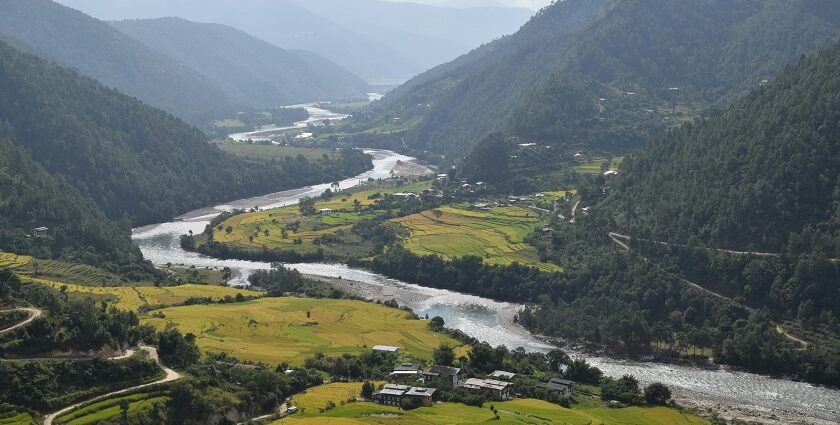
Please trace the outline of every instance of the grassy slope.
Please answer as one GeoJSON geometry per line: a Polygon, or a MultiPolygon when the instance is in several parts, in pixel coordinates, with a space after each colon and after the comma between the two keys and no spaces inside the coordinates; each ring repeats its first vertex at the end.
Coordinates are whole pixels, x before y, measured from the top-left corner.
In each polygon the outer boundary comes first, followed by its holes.
{"type": "Polygon", "coordinates": [[[22,410],[19,410],[13,406],[0,403],[0,425],[33,425],[36,423],[30,414],[22,410]]]}
{"type": "Polygon", "coordinates": [[[209,297],[216,300],[229,296],[235,297],[237,293],[246,296],[258,296],[262,293],[222,286],[200,285],[194,285],[188,284],[184,285],[164,287],[144,286],[98,287],[84,286],[33,278],[29,278],[24,280],[44,284],[59,289],[63,286],[67,286],[69,292],[85,294],[114,303],[121,309],[135,310],[144,305],[150,306],[173,305],[180,304],[193,297],[209,297]]]}
{"type": "Polygon", "coordinates": [[[165,402],[170,399],[164,392],[158,391],[153,392],[133,394],[121,397],[110,398],[90,405],[67,414],[56,419],[56,423],[64,425],[85,425],[101,421],[114,420],[121,415],[120,403],[123,399],[129,402],[128,411],[129,415],[150,409],[153,404],[160,402],[165,402]]]}
{"type": "Polygon", "coordinates": [[[471,211],[464,205],[441,207],[442,216],[438,219],[429,211],[393,220],[410,231],[411,235],[402,242],[406,248],[417,254],[424,255],[436,254],[446,259],[451,259],[470,255],[483,257],[487,264],[509,265],[514,262],[535,266],[547,271],[560,271],[559,267],[553,264],[540,262],[537,250],[523,240],[541,225],[542,221],[535,211],[515,206],[493,208],[489,211],[471,211]]]}
{"type": "Polygon", "coordinates": [[[426,321],[410,320],[408,312],[375,304],[349,300],[289,298],[268,298],[242,303],[175,307],[162,310],[165,319],[147,319],[143,321],[162,329],[171,320],[184,332],[191,332],[197,336],[197,344],[203,350],[229,353],[241,359],[277,363],[285,361],[299,366],[307,358],[319,352],[332,356],[348,353],[358,354],[377,344],[400,346],[408,353],[423,359],[431,359],[433,350],[443,342],[455,347],[460,344],[449,337],[429,331],[426,321]]]}
{"type": "Polygon", "coordinates": [[[446,403],[407,412],[394,407],[377,405],[373,403],[350,403],[341,406],[341,402],[360,394],[361,383],[333,383],[311,389],[306,393],[293,397],[292,403],[303,410],[298,414],[273,423],[277,424],[319,424],[342,425],[371,424],[413,424],[434,425],[477,424],[491,421],[502,424],[546,424],[550,423],[584,425],[596,424],[673,425],[710,424],[706,420],[697,416],[662,407],[650,408],[633,407],[618,409],[605,408],[600,404],[584,404],[568,409],[535,399],[520,399],[504,402],[487,403],[484,408],[472,407],[460,404],[446,403]],[[333,401],[338,407],[325,412],[320,411],[328,401],[333,401]],[[490,403],[498,410],[500,418],[495,422],[493,413],[489,408],[490,403]]]}

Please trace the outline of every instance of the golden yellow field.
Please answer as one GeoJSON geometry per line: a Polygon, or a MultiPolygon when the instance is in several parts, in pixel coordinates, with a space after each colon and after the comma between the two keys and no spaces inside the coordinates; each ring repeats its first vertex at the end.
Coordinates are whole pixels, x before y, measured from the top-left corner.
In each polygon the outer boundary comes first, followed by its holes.
{"type": "Polygon", "coordinates": [[[175,323],[184,333],[190,332],[197,336],[197,344],[203,350],[228,353],[242,359],[265,362],[275,364],[285,361],[295,365],[302,365],[305,359],[319,352],[333,357],[345,353],[358,354],[377,344],[398,346],[408,353],[423,359],[431,359],[433,350],[443,343],[456,347],[461,344],[447,336],[429,331],[427,321],[410,319],[408,312],[375,304],[352,300],[317,299],[285,297],[281,298],[265,298],[243,303],[183,306],[163,309],[164,318],[148,318],[143,321],[161,329],[169,322],[175,323]]]}
{"type": "Polygon", "coordinates": [[[193,297],[209,297],[216,300],[229,296],[234,297],[240,293],[244,296],[260,296],[262,293],[222,286],[198,285],[185,285],[164,287],[144,286],[97,287],[74,285],[34,278],[25,278],[25,280],[48,285],[57,289],[66,286],[69,292],[88,294],[111,303],[115,303],[118,308],[135,311],[142,306],[169,306],[182,303],[193,297]]]}
{"type": "Polygon", "coordinates": [[[452,259],[469,255],[482,257],[487,264],[509,265],[515,262],[540,268],[545,271],[562,271],[556,264],[541,262],[536,249],[524,241],[525,237],[543,224],[537,212],[519,206],[495,207],[488,211],[472,210],[459,206],[438,207],[442,214],[439,219],[430,211],[392,220],[409,230],[410,236],[404,239],[403,244],[406,248],[419,255],[438,255],[445,259],[452,259]]]}
{"type": "Polygon", "coordinates": [[[576,406],[570,409],[536,399],[518,399],[510,401],[486,403],[484,407],[472,407],[461,404],[447,403],[406,411],[393,407],[364,402],[340,404],[361,392],[361,383],[332,383],[310,389],[304,394],[292,398],[292,404],[299,407],[299,413],[275,422],[274,425],[312,424],[321,425],[397,424],[420,425],[449,425],[490,423],[523,425],[528,424],[619,425],[708,425],[709,421],[695,415],[663,407],[647,408],[635,407],[612,409],[601,406],[593,407],[589,403],[576,406]],[[337,406],[333,409],[323,410],[330,400],[337,406]],[[490,403],[497,409],[498,417],[488,408],[490,403]]]}
{"type": "Polygon", "coordinates": [[[12,253],[0,252],[0,269],[11,269],[13,270],[27,265],[32,261],[32,257],[26,256],[21,256],[12,253]]]}

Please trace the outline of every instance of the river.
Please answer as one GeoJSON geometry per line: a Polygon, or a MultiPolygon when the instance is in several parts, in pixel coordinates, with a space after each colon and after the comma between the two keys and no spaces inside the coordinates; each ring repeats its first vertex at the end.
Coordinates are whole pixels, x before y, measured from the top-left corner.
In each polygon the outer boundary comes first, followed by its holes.
{"type": "MultiPolygon", "coordinates": [[[[662,382],[670,386],[681,403],[698,408],[713,408],[727,417],[751,418],[770,423],[840,423],[840,391],[792,381],[724,369],[708,370],[690,367],[656,363],[643,363],[603,357],[584,356],[610,376],[633,375],[643,382],[662,382]]],[[[413,309],[418,315],[441,316],[449,327],[459,329],[472,336],[495,345],[524,348],[533,351],[546,351],[552,348],[513,322],[513,316],[522,306],[479,297],[405,283],[367,271],[338,264],[286,264],[304,274],[342,279],[340,284],[346,289],[371,299],[393,299],[413,309]]],[[[270,208],[294,204],[304,196],[314,196],[324,192],[331,185],[322,184],[227,203],[190,212],[170,222],[134,229],[133,238],[147,259],[157,265],[174,264],[201,267],[230,268],[236,272],[232,285],[247,284],[247,278],[253,271],[271,267],[268,263],[216,259],[180,249],[179,238],[190,231],[200,233],[215,215],[237,208],[270,208]]],[[[342,188],[355,187],[370,178],[387,178],[392,170],[412,174],[423,168],[419,166],[413,168],[397,165],[410,163],[412,158],[382,150],[365,150],[375,158],[373,170],[340,182],[342,188]]],[[[572,350],[571,355],[585,356],[572,350]]]]}

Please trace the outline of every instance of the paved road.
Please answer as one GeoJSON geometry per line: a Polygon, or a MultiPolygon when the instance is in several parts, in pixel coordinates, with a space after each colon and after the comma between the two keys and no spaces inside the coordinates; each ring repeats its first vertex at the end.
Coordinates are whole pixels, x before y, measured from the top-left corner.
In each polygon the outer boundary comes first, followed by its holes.
{"type": "Polygon", "coordinates": [[[6,333],[18,328],[22,327],[27,325],[43,314],[43,312],[36,308],[14,308],[16,309],[6,310],[0,311],[0,313],[18,311],[23,311],[28,312],[30,316],[25,320],[17,324],[5,329],[0,330],[0,334],[6,333]]]}
{"type": "MultiPolygon", "coordinates": [[[[743,306],[746,309],[751,312],[755,310],[732,299],[722,294],[715,292],[684,278],[680,277],[681,281],[690,286],[722,300],[743,306]]],[[[628,243],[632,238],[628,236],[612,232],[609,232],[608,235],[613,241],[624,249],[629,251],[631,249],[628,243]]],[[[781,325],[773,323],[777,332],[791,340],[798,343],[807,348],[809,344],[805,341],[792,335],[785,331],[781,325]]],[[[779,255],[777,254],[740,252],[723,250],[717,251],[735,254],[745,254],[770,256],[779,255]]],[[[680,246],[684,245],[672,245],[667,243],[652,241],[663,245],[680,246]]],[[[642,257],[644,261],[648,261],[647,257],[642,257]]],[[[709,249],[716,250],[711,248],[709,249]]]]}
{"type": "Polygon", "coordinates": [[[180,379],[181,375],[177,372],[164,366],[160,361],[156,347],[142,346],[140,349],[147,352],[152,359],[155,360],[165,373],[165,377],[157,381],[150,383],[135,386],[94,397],[79,403],[67,407],[46,416],[44,421],[44,425],[51,425],[56,418],[72,411],[88,403],[106,399],[111,397],[147,387],[155,385],[174,381],[180,379]]]}

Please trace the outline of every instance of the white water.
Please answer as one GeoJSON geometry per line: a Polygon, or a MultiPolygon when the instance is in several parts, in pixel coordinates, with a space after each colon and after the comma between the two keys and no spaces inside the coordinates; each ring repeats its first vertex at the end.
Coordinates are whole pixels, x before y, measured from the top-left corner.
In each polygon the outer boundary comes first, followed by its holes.
{"type": "Polygon", "coordinates": [[[247,132],[230,134],[228,137],[236,141],[245,141],[250,139],[255,141],[262,140],[268,140],[264,136],[286,130],[307,128],[309,124],[317,125],[322,123],[326,120],[336,121],[345,119],[349,115],[336,113],[317,107],[318,103],[303,104],[290,106],[288,108],[303,108],[309,113],[309,117],[305,120],[297,122],[291,126],[285,126],[269,125],[261,127],[253,131],[247,132]]]}
{"type": "MultiPolygon", "coordinates": [[[[787,418],[807,418],[802,422],[840,423],[840,391],[760,375],[724,370],[710,370],[655,363],[642,363],[602,357],[588,357],[589,361],[611,376],[633,375],[643,382],[662,382],[672,387],[683,401],[696,401],[738,408],[750,406],[749,410],[781,415],[780,423],[785,423],[787,418]]],[[[356,291],[371,298],[392,299],[413,309],[418,315],[442,316],[448,327],[459,329],[472,336],[495,345],[524,348],[534,351],[544,351],[552,348],[531,335],[512,321],[512,315],[522,307],[515,304],[499,302],[480,297],[405,283],[367,271],[337,264],[286,264],[304,273],[358,281],[356,291]]],[[[179,237],[191,230],[199,234],[216,214],[236,208],[269,208],[294,204],[303,196],[316,196],[329,188],[329,183],[237,201],[191,212],[171,222],[134,229],[133,237],[147,259],[158,265],[169,263],[200,267],[229,267],[239,273],[233,284],[247,284],[247,278],[253,271],[271,267],[268,263],[233,260],[219,260],[180,249],[179,237]]],[[[405,162],[413,159],[390,151],[368,150],[374,157],[374,170],[340,183],[342,188],[355,186],[370,178],[386,178],[399,160],[405,162]]]]}

